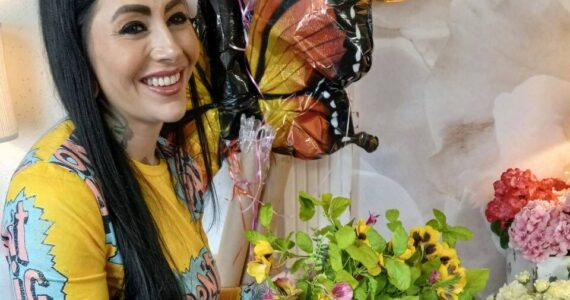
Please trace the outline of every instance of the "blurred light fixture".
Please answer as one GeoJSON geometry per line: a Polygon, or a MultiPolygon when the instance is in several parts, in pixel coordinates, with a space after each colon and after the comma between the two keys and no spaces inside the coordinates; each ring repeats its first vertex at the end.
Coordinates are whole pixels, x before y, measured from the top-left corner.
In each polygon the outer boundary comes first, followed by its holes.
{"type": "Polygon", "coordinates": [[[3,45],[2,40],[2,26],[0,22],[0,143],[16,138],[18,134],[17,125],[12,103],[12,100],[10,96],[8,83],[6,70],[5,65],[3,45]]]}

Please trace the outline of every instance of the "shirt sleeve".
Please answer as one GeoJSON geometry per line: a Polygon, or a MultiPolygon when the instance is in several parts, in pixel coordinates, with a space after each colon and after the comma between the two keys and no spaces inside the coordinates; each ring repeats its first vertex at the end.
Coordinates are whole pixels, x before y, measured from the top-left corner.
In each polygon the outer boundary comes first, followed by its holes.
{"type": "Polygon", "coordinates": [[[106,262],[105,233],[100,209],[88,184],[77,175],[55,164],[40,162],[25,169],[14,176],[8,191],[1,226],[1,235],[9,268],[9,273],[17,299],[109,299],[105,270],[106,262]]]}

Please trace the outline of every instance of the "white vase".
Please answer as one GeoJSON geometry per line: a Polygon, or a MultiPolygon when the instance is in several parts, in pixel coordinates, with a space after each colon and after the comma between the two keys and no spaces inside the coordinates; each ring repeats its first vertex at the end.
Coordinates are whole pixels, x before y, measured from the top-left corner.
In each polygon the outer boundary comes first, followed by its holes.
{"type": "Polygon", "coordinates": [[[567,279],[569,274],[570,260],[570,256],[558,257],[548,257],[545,261],[538,263],[534,263],[525,259],[521,253],[510,248],[506,250],[507,276],[507,282],[515,281],[515,276],[524,271],[528,271],[531,275],[532,279],[548,279],[551,277],[555,277],[559,279],[567,279]]]}

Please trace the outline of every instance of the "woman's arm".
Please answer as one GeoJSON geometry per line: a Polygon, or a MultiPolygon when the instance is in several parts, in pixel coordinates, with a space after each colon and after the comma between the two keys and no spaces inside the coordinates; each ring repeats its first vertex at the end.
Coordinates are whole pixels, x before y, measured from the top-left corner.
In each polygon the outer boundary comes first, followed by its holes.
{"type": "Polygon", "coordinates": [[[1,227],[1,236],[6,252],[10,276],[17,299],[109,299],[105,268],[106,258],[105,234],[100,210],[92,193],[87,185],[77,174],[69,172],[54,164],[41,162],[27,168],[15,175],[8,190],[1,227]]]}

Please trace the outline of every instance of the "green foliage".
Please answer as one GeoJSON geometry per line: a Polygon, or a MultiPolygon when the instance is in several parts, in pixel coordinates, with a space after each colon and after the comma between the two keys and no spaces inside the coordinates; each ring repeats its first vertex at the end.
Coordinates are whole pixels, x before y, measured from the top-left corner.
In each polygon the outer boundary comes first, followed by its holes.
{"type": "Polygon", "coordinates": [[[340,197],[336,197],[331,200],[330,206],[327,212],[325,213],[332,219],[336,219],[350,206],[351,202],[351,200],[347,198],[340,197]]]}
{"type": "Polygon", "coordinates": [[[273,209],[271,204],[270,203],[266,203],[261,206],[259,213],[259,221],[261,225],[267,229],[268,229],[272,221],[273,213],[273,209]]]}
{"type": "Polygon", "coordinates": [[[341,249],[345,249],[349,246],[355,243],[356,237],[355,229],[350,226],[344,226],[338,230],[335,234],[336,240],[339,248],[341,249]]]}
{"type": "Polygon", "coordinates": [[[316,199],[312,196],[304,192],[300,192],[299,195],[299,201],[301,208],[300,207],[299,218],[303,221],[308,221],[314,217],[316,211],[315,208],[316,199]]]}
{"type": "MultiPolygon", "coordinates": [[[[340,218],[351,205],[351,199],[324,194],[319,198],[301,191],[298,198],[300,206],[299,219],[303,221],[310,221],[319,212],[328,220],[329,224],[321,228],[312,229],[311,234],[301,231],[291,232],[285,238],[277,237],[271,230],[271,223],[273,219],[273,209],[270,204],[263,204],[259,211],[259,224],[264,227],[265,233],[246,231],[246,239],[253,245],[263,240],[269,242],[274,251],[273,268],[290,267],[291,272],[302,275],[295,280],[295,295],[287,295],[272,282],[269,276],[265,280],[274,293],[286,299],[296,299],[315,300],[324,295],[329,295],[336,284],[349,284],[353,291],[353,299],[362,300],[392,299],[407,300],[438,300],[437,289],[458,283],[460,278],[456,276],[438,279],[434,283],[430,276],[440,269],[442,264],[438,257],[427,257],[423,244],[408,245],[408,240],[411,238],[400,219],[400,211],[393,209],[385,211],[386,226],[391,232],[391,240],[387,241],[371,224],[366,224],[363,219],[341,222],[340,218]]],[[[456,241],[472,239],[473,235],[469,229],[459,226],[450,226],[444,212],[434,209],[434,219],[428,221],[427,225],[440,232],[442,240],[435,243],[447,242],[450,247],[455,247],[456,241]]],[[[467,269],[465,273],[467,283],[462,293],[456,296],[461,300],[472,300],[473,296],[485,287],[490,271],[483,269],[467,269]]]]}
{"type": "Polygon", "coordinates": [[[499,236],[501,248],[506,249],[508,249],[509,241],[510,239],[508,234],[508,230],[511,224],[511,222],[506,223],[506,227],[503,231],[501,228],[501,224],[500,221],[496,221],[491,223],[491,231],[497,235],[498,236],[499,236]]]}
{"type": "Polygon", "coordinates": [[[427,222],[426,225],[430,226],[436,230],[442,233],[442,238],[443,242],[447,243],[451,247],[455,247],[457,240],[463,240],[465,241],[473,239],[473,232],[466,227],[458,226],[451,226],[447,224],[447,219],[444,213],[436,209],[433,209],[433,213],[435,218],[427,222]]]}
{"type": "Polygon", "coordinates": [[[403,291],[407,290],[411,284],[411,271],[409,266],[400,260],[388,258],[385,264],[388,275],[389,282],[397,288],[398,290],[403,291]]]}
{"type": "Polygon", "coordinates": [[[313,251],[313,244],[311,239],[309,235],[303,232],[299,231],[296,234],[296,242],[298,247],[305,252],[311,254],[313,251]]]}
{"type": "Polygon", "coordinates": [[[368,236],[369,241],[371,247],[374,251],[382,253],[385,249],[387,244],[385,239],[373,228],[372,227],[369,229],[368,236]]]}

